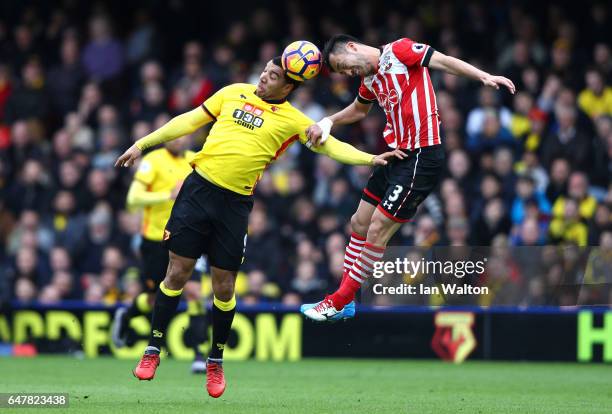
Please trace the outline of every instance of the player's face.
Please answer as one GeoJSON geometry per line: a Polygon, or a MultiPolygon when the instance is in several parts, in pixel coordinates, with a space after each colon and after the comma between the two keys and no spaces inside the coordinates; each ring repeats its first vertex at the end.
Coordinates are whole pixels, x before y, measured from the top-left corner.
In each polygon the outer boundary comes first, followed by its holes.
{"type": "Polygon", "coordinates": [[[263,99],[281,99],[287,96],[292,90],[293,86],[285,80],[282,68],[276,65],[271,61],[269,61],[260,76],[256,91],[256,95],[263,99]]]}
{"type": "Polygon", "coordinates": [[[347,76],[354,77],[363,77],[375,73],[376,69],[370,62],[365,54],[362,53],[362,49],[360,45],[350,42],[345,45],[343,50],[337,53],[330,54],[329,59],[329,64],[334,72],[340,73],[347,76]]]}
{"type": "Polygon", "coordinates": [[[190,143],[191,137],[188,135],[183,137],[170,141],[165,144],[165,147],[175,156],[180,154],[187,149],[190,143]]]}

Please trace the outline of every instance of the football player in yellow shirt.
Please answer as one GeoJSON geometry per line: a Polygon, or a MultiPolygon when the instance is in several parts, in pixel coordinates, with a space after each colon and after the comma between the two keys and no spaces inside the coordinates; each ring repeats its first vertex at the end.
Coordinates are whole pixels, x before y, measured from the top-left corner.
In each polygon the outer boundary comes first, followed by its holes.
{"type": "Polygon", "coordinates": [[[141,380],[151,380],[159,363],[160,347],[169,322],[176,310],[183,287],[191,275],[197,258],[202,254],[206,254],[211,265],[213,298],[212,315],[213,328],[211,349],[207,362],[207,388],[209,395],[216,398],[223,394],[226,385],[222,365],[223,351],[229,335],[235,312],[236,300],[234,294],[235,276],[242,262],[247,239],[248,217],[253,205],[252,195],[257,182],[268,165],[279,157],[289,146],[298,141],[314,151],[327,155],[340,162],[356,165],[385,165],[390,157],[403,158],[402,152],[392,151],[376,156],[361,151],[332,137],[319,147],[311,146],[305,134],[306,128],[314,122],[286,100],[298,83],[285,75],[278,56],[267,63],[256,86],[248,84],[232,84],[221,89],[199,107],[174,118],[159,129],[139,140],[117,159],[116,166],[130,166],[146,148],[189,134],[208,123],[215,122],[203,147],[195,156],[191,164],[194,170],[186,179],[177,197],[169,220],[164,231],[164,242],[169,251],[169,264],[165,279],[160,283],[154,306],[151,337],[143,357],[132,373],[141,380]]]}
{"type": "MultiPolygon", "coordinates": [[[[130,209],[142,208],[141,234],[142,238],[140,247],[142,266],[140,274],[143,290],[134,300],[129,308],[121,307],[116,310],[111,331],[111,337],[116,348],[133,345],[134,337],[129,329],[130,319],[142,315],[150,316],[157,286],[165,276],[169,260],[168,252],[162,245],[163,233],[175,200],[183,181],[193,169],[189,163],[195,153],[186,149],[189,141],[189,136],[165,143],[163,147],[152,151],[144,156],[135,174],[127,195],[127,205],[130,209]]],[[[204,373],[206,367],[199,345],[205,341],[206,323],[203,304],[201,298],[200,273],[195,270],[185,287],[185,295],[188,302],[189,326],[186,339],[194,349],[195,357],[191,368],[193,373],[204,373]]]]}

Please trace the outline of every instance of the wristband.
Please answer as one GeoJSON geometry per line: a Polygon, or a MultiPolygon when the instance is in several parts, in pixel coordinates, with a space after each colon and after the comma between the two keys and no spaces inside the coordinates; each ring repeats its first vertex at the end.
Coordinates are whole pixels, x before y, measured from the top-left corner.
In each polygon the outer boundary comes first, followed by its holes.
{"type": "Polygon", "coordinates": [[[320,143],[324,143],[327,139],[330,133],[331,127],[333,126],[333,122],[330,118],[325,117],[318,122],[317,121],[317,125],[321,128],[322,132],[320,143]]]}

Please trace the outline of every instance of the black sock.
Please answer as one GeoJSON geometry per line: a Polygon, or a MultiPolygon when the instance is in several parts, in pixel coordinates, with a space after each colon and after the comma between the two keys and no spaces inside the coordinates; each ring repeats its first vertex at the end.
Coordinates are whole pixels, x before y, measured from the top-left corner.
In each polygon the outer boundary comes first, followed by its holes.
{"type": "Polygon", "coordinates": [[[189,325],[187,330],[185,333],[185,345],[192,347],[194,350],[196,359],[203,359],[203,353],[199,350],[200,345],[206,341],[207,337],[207,331],[206,314],[198,314],[196,315],[189,315],[189,325]]]}
{"type": "MultiPolygon", "coordinates": [[[[182,289],[178,291],[169,291],[171,292],[177,292],[179,293],[173,296],[169,296],[162,291],[159,287],[157,292],[152,316],[151,327],[152,327],[149,345],[160,349],[165,340],[164,336],[169,323],[175,313],[180,301],[181,293],[182,289]]],[[[169,290],[166,287],[165,290],[169,290]]]]}
{"type": "Polygon", "coordinates": [[[126,313],[126,319],[130,320],[141,315],[145,315],[149,316],[151,312],[150,306],[148,303],[148,298],[149,294],[144,292],[135,297],[131,305],[128,309],[126,313]],[[143,307],[146,307],[146,310],[143,310],[143,307]]]}
{"type": "Polygon", "coordinates": [[[136,303],[136,300],[134,300],[131,305],[128,309],[125,315],[128,321],[134,318],[143,314],[140,310],[136,303]]]}
{"type": "MultiPolygon", "coordinates": [[[[212,322],[213,328],[211,350],[208,358],[215,360],[223,358],[223,350],[228,339],[235,312],[235,306],[230,310],[224,311],[219,308],[213,302],[212,311],[212,322]]],[[[231,300],[235,302],[235,299],[231,300]]]]}

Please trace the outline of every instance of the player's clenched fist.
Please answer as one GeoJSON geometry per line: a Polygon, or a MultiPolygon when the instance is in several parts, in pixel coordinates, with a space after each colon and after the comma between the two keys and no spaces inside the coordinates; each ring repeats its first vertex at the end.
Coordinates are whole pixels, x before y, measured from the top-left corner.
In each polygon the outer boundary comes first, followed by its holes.
{"type": "Polygon", "coordinates": [[[129,167],[133,165],[136,159],[137,159],[141,156],[142,152],[138,147],[134,144],[119,157],[115,163],[115,167],[129,167]]]}

